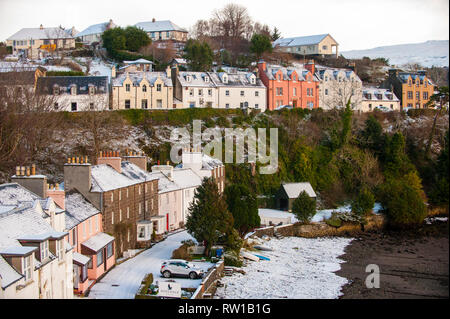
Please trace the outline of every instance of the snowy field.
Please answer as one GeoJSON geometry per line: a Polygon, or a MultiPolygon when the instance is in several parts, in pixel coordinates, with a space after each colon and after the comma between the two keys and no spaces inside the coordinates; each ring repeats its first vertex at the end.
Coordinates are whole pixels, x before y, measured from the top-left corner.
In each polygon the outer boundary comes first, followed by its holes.
{"type": "MultiPolygon", "coordinates": [[[[160,274],[160,266],[163,261],[170,258],[174,250],[181,246],[181,241],[189,239],[195,240],[185,231],[171,235],[163,241],[155,245],[151,248],[117,266],[92,287],[89,298],[96,299],[133,299],[141,284],[142,280],[146,274],[153,273],[154,281],[165,280],[160,274]]],[[[182,288],[196,288],[201,284],[201,279],[192,280],[185,278],[170,278],[181,284],[182,288]]],[[[205,270],[205,271],[214,265],[209,263],[200,263],[194,262],[195,265],[205,270]]]]}
{"type": "Polygon", "coordinates": [[[344,249],[353,240],[345,238],[323,238],[311,239],[295,237],[287,237],[280,240],[275,239],[262,243],[274,251],[256,253],[268,257],[270,261],[249,262],[245,268],[246,275],[236,273],[232,276],[221,279],[224,287],[218,288],[215,298],[234,299],[279,299],[283,298],[296,299],[335,299],[341,295],[341,287],[347,283],[347,279],[338,276],[333,273],[338,271],[342,262],[338,257],[344,254],[344,249]]]}

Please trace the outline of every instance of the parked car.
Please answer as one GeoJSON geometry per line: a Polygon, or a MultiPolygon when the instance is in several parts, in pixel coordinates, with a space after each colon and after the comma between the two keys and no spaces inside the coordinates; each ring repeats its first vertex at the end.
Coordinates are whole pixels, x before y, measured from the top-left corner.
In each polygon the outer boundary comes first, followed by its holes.
{"type": "Polygon", "coordinates": [[[388,108],[384,106],[379,105],[381,106],[377,106],[376,105],[375,110],[378,110],[384,112],[388,112],[392,111],[388,108]]]}
{"type": "Polygon", "coordinates": [[[173,259],[162,262],[160,272],[163,277],[168,278],[174,276],[178,276],[187,277],[191,279],[195,279],[203,277],[204,271],[191,263],[187,261],[179,259],[173,259]]]}

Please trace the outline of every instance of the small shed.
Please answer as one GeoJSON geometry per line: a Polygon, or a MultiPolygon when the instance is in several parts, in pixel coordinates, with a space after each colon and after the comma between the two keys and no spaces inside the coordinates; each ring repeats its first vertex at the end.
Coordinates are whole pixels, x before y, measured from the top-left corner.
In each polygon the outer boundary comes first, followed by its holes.
{"type": "Polygon", "coordinates": [[[281,210],[288,211],[292,211],[292,205],[295,199],[299,196],[301,192],[305,191],[311,198],[316,199],[316,194],[309,182],[304,182],[300,183],[282,183],[279,190],[276,194],[276,198],[277,208],[281,210]]]}

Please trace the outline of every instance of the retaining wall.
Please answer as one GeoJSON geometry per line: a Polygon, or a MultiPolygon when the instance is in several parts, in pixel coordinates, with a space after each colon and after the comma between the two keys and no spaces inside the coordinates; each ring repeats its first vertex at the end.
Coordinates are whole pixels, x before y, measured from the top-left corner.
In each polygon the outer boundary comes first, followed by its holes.
{"type": "Polygon", "coordinates": [[[222,275],[225,266],[223,260],[222,260],[217,263],[216,263],[215,267],[208,272],[202,281],[200,285],[194,293],[191,299],[203,299],[203,295],[208,292],[215,288],[214,282],[223,276],[222,275]]]}

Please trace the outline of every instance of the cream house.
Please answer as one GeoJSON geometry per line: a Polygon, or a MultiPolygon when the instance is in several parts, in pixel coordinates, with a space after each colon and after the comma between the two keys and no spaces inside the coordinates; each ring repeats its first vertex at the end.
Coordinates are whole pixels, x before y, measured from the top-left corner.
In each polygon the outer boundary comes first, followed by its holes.
{"type": "Polygon", "coordinates": [[[7,46],[11,46],[14,55],[20,55],[32,59],[39,59],[55,51],[73,49],[75,48],[75,38],[70,34],[71,30],[66,30],[60,27],[56,27],[44,28],[41,24],[39,28],[24,28],[14,34],[7,39],[7,46]]]}
{"type": "Polygon", "coordinates": [[[172,68],[172,77],[174,80],[174,98],[181,102],[180,108],[190,108],[217,107],[218,93],[217,87],[213,82],[208,72],[178,72],[178,68],[172,68]]]}
{"type": "Polygon", "coordinates": [[[306,55],[334,55],[338,58],[338,47],[339,45],[333,38],[330,34],[319,34],[321,35],[304,36],[300,37],[284,38],[279,39],[273,42],[273,47],[281,51],[295,54],[306,55]]]}
{"type": "Polygon", "coordinates": [[[127,72],[119,75],[112,79],[112,109],[160,109],[165,110],[174,108],[173,103],[173,87],[170,72],[170,67],[164,72],[127,72]]]}
{"type": "Polygon", "coordinates": [[[363,112],[370,112],[375,110],[386,111],[400,111],[400,101],[394,93],[387,89],[378,88],[370,87],[364,87],[363,90],[361,108],[360,110],[363,112]]]}
{"type": "Polygon", "coordinates": [[[266,87],[261,80],[257,78],[255,74],[248,72],[225,73],[227,72],[213,73],[209,72],[209,76],[217,90],[217,96],[216,107],[224,109],[237,109],[235,108],[261,110],[263,113],[266,109],[267,102],[266,91],[266,87]]]}
{"type": "Polygon", "coordinates": [[[351,107],[354,111],[360,109],[362,97],[362,81],[356,74],[354,71],[345,69],[331,68],[320,66],[316,66],[316,70],[315,74],[319,80],[319,106],[326,110],[337,108],[345,107],[350,98],[351,103],[351,107]]]}
{"type": "Polygon", "coordinates": [[[152,19],[152,21],[142,22],[135,24],[135,26],[144,30],[148,34],[152,41],[168,40],[172,40],[176,41],[185,42],[187,41],[188,31],[185,29],[180,27],[169,20],[159,21],[152,19]]]}
{"type": "MultiPolygon", "coordinates": [[[[0,299],[38,299],[42,298],[51,299],[64,299],[73,297],[73,267],[72,263],[73,255],[72,248],[65,240],[68,233],[64,232],[65,224],[65,212],[57,206],[51,198],[43,198],[16,183],[0,185],[0,299]]],[[[32,185],[44,181],[39,175],[30,176],[15,176],[16,180],[28,185],[32,185]]]]}

